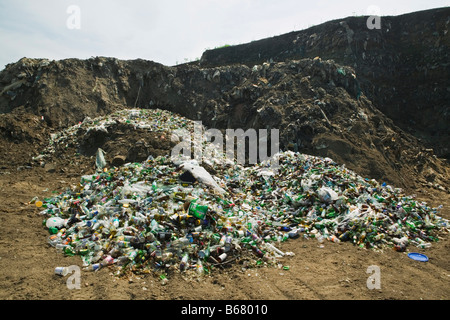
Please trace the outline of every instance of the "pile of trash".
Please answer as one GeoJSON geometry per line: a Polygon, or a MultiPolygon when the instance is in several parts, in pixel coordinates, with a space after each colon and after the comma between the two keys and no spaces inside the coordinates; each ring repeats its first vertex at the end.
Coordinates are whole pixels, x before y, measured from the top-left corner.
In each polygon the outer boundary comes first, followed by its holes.
{"type": "Polygon", "coordinates": [[[81,256],[85,268],[94,270],[113,265],[118,267],[117,275],[129,271],[140,273],[155,273],[166,276],[174,272],[195,271],[202,275],[238,262],[251,266],[275,265],[280,258],[292,255],[277,248],[281,242],[301,237],[318,241],[351,241],[357,246],[379,250],[387,248],[404,251],[411,245],[426,248],[438,239],[438,234],[449,231],[449,221],[438,216],[439,210],[404,194],[402,190],[373,180],[363,178],[329,158],[324,158],[288,151],[276,154],[279,164],[275,169],[266,161],[249,167],[216,158],[206,166],[194,160],[184,160],[167,157],[150,157],[142,163],[128,163],[120,167],[105,167],[93,174],[82,176],[79,185],[54,197],[35,202],[45,217],[44,223],[50,234],[48,242],[63,254],[81,256]]]}
{"type": "Polygon", "coordinates": [[[42,150],[38,156],[32,158],[33,161],[43,161],[48,160],[56,153],[62,153],[67,147],[74,147],[80,150],[80,145],[83,140],[89,140],[93,134],[98,133],[110,134],[124,126],[130,127],[132,130],[141,129],[150,132],[170,132],[179,129],[184,129],[189,131],[193,131],[194,122],[169,111],[160,109],[122,109],[108,115],[95,118],[86,117],[82,122],[50,135],[49,143],[46,148],[42,150]]]}

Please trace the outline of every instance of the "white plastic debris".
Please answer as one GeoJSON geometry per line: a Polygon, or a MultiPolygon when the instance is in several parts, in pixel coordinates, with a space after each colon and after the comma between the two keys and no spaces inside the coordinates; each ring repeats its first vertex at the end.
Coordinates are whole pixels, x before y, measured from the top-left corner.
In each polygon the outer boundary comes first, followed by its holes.
{"type": "Polygon", "coordinates": [[[106,165],[105,155],[105,151],[100,148],[99,147],[96,153],[96,165],[99,170],[102,170],[106,165]]]}
{"type": "Polygon", "coordinates": [[[221,194],[226,192],[225,191],[225,190],[219,186],[210,174],[194,160],[193,161],[185,162],[181,164],[180,169],[185,170],[190,172],[195,179],[211,188],[215,191],[221,194]]]}

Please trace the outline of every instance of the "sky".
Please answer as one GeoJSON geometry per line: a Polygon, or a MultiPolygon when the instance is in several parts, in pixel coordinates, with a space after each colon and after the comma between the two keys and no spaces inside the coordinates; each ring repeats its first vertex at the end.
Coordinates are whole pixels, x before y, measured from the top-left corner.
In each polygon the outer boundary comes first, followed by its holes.
{"type": "Polygon", "coordinates": [[[83,0],[0,0],[0,71],[6,64],[16,62],[23,57],[56,60],[71,58],[87,59],[96,56],[113,57],[126,60],[138,58],[157,62],[170,66],[200,58],[204,50],[225,45],[236,45],[300,30],[332,20],[358,15],[371,15],[378,11],[380,16],[393,16],[411,12],[450,6],[450,0],[359,0],[355,1],[289,0],[102,0],[91,1],[83,0]]]}

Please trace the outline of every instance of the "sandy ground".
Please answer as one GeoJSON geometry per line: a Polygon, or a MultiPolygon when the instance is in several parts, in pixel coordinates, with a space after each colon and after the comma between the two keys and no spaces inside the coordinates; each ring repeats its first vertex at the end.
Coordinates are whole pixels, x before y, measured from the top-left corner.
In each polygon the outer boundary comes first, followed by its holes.
{"type": "MultiPolygon", "coordinates": [[[[2,168],[0,178],[0,273],[0,299],[5,300],[125,300],[138,299],[161,300],[352,300],[431,300],[450,299],[449,236],[445,235],[430,248],[425,250],[409,247],[410,251],[425,253],[429,258],[429,262],[418,262],[408,258],[407,253],[401,253],[390,250],[379,252],[360,248],[348,242],[338,243],[325,242],[322,248],[315,239],[292,239],[279,245],[281,250],[294,252],[294,256],[280,259],[280,266],[289,266],[288,270],[276,267],[264,267],[245,269],[240,265],[235,265],[202,277],[178,273],[164,285],[153,275],[136,275],[120,278],[113,275],[113,270],[105,268],[94,273],[80,269],[80,289],[69,289],[69,276],[63,277],[53,274],[57,266],[83,265],[79,256],[65,257],[47,244],[48,231],[42,225],[43,217],[38,214],[40,210],[34,205],[27,203],[35,196],[42,198],[51,196],[53,191],[60,191],[79,182],[80,175],[88,168],[74,167],[61,172],[50,173],[39,167],[19,171],[2,168]],[[368,271],[369,266],[378,266],[380,289],[368,287],[368,277],[374,274],[368,271]]],[[[450,195],[431,189],[416,195],[432,205],[445,205],[441,215],[449,219],[450,195]]]]}

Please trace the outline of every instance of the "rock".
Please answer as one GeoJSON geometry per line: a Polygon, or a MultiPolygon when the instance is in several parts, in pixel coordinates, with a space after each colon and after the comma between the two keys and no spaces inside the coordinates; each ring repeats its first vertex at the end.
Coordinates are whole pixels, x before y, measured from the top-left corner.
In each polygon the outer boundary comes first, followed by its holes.
{"type": "Polygon", "coordinates": [[[56,166],[54,164],[48,163],[46,165],[45,163],[44,170],[48,173],[52,173],[56,172],[56,166]]]}

